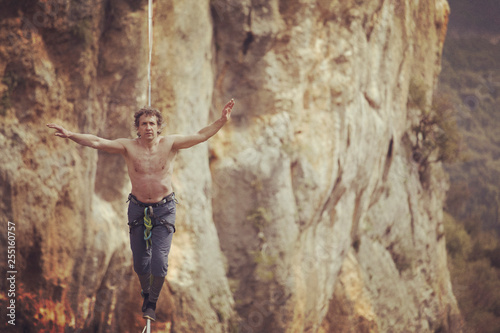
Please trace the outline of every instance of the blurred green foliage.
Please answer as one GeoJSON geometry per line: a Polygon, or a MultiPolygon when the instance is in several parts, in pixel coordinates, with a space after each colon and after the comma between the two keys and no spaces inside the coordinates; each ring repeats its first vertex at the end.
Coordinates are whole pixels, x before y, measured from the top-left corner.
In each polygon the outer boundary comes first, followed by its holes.
{"type": "Polygon", "coordinates": [[[70,30],[71,35],[85,46],[89,46],[91,44],[93,37],[93,32],[92,21],[90,18],[86,18],[80,20],[73,24],[73,25],[70,30]]]}
{"type": "Polygon", "coordinates": [[[448,0],[451,8],[451,15],[450,28],[459,30],[470,29],[481,32],[500,33],[500,8],[498,0],[448,0]]]}
{"type": "MultiPolygon", "coordinates": [[[[494,44],[489,39],[477,37],[450,37],[446,40],[443,53],[442,68],[437,95],[447,95],[447,103],[452,103],[456,111],[454,115],[462,141],[461,152],[462,157],[454,160],[444,159],[446,169],[450,177],[450,188],[447,195],[444,221],[449,265],[453,289],[466,324],[465,332],[500,332],[500,243],[499,239],[500,225],[500,136],[498,135],[500,127],[500,43],[494,44]]],[[[453,1],[449,2],[454,11],[453,1]]]]}
{"type": "Polygon", "coordinates": [[[456,220],[449,214],[445,214],[444,220],[446,237],[446,245],[448,253],[448,261],[453,289],[466,324],[465,332],[480,332],[491,333],[498,332],[500,328],[500,282],[497,255],[500,249],[496,235],[482,231],[474,236],[469,235],[463,223],[456,220]]]}
{"type": "MultiPolygon", "coordinates": [[[[454,162],[461,157],[461,143],[462,139],[455,116],[456,110],[450,97],[446,94],[437,94],[433,99],[431,109],[424,109],[419,124],[413,128],[416,135],[417,141],[414,148],[414,156],[418,153],[418,160],[421,165],[432,162],[454,162]]],[[[420,104],[424,105],[421,99],[416,99],[420,104]]],[[[412,93],[411,84],[410,86],[410,100],[412,93]]]]}
{"type": "Polygon", "coordinates": [[[439,84],[439,94],[447,94],[450,102],[454,105],[457,111],[456,118],[463,141],[463,158],[455,163],[449,163],[445,166],[450,175],[451,185],[447,202],[448,209],[456,218],[466,221],[476,221],[481,224],[480,228],[490,229],[500,231],[500,138],[498,134],[500,127],[500,55],[500,43],[496,44],[476,37],[477,38],[450,38],[446,41],[443,56],[443,66],[439,84]],[[488,59],[487,65],[476,65],[481,59],[488,59]]]}
{"type": "Polygon", "coordinates": [[[17,87],[25,84],[23,78],[18,74],[16,74],[16,71],[9,68],[8,67],[5,71],[4,75],[1,80],[1,84],[5,85],[7,88],[2,94],[0,98],[0,116],[5,116],[7,112],[12,106],[12,95],[14,91],[17,87]]]}

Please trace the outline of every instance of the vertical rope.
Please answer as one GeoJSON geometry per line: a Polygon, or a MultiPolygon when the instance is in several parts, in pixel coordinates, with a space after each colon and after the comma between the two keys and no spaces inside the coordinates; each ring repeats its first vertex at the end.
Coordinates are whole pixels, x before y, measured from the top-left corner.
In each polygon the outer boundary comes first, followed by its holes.
{"type": "MultiPolygon", "coordinates": [[[[148,71],[148,106],[151,106],[151,65],[152,59],[153,37],[153,27],[152,23],[153,19],[153,11],[152,0],[148,0],[148,36],[149,48],[148,71]]],[[[149,230],[149,234],[148,236],[145,229],[145,237],[147,248],[151,243],[150,236],[151,238],[151,230],[149,230]],[[148,243],[149,240],[149,244],[148,243]]],[[[151,333],[150,320],[151,319],[147,319],[146,325],[143,331],[143,333],[146,329],[146,333],[151,333]]],[[[145,214],[145,220],[146,222],[147,211],[146,207],[145,214]]],[[[146,228],[147,230],[147,225],[146,228]]]]}
{"type": "Polygon", "coordinates": [[[148,0],[148,27],[149,47],[149,51],[148,72],[148,106],[151,106],[151,65],[152,59],[153,37],[153,7],[152,0],[148,0]]]}

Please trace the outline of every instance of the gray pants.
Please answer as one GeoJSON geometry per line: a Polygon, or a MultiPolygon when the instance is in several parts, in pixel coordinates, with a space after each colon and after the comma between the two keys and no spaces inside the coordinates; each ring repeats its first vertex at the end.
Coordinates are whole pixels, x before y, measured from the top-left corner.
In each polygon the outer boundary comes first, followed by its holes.
{"type": "Polygon", "coordinates": [[[128,222],[130,230],[130,243],[133,256],[133,264],[134,270],[139,276],[152,275],[156,277],[164,277],[167,275],[168,263],[168,257],[171,246],[172,238],[175,228],[176,201],[173,193],[159,203],[155,204],[148,204],[140,202],[133,196],[129,196],[130,203],[128,209],[128,222]],[[152,243],[150,247],[146,249],[146,242],[144,238],[144,233],[145,229],[144,222],[145,207],[148,207],[148,211],[153,213],[151,216],[153,227],[151,231],[151,239],[152,243]]]}

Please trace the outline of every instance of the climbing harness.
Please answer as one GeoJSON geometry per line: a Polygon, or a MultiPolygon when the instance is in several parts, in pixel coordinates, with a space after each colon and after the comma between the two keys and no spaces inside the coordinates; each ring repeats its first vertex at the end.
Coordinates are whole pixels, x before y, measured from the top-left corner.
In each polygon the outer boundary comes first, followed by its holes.
{"type": "Polygon", "coordinates": [[[164,205],[170,201],[175,201],[177,205],[179,203],[175,197],[175,193],[173,192],[167,196],[165,197],[160,201],[156,203],[151,204],[147,203],[143,203],[138,200],[137,199],[133,194],[129,194],[129,196],[127,202],[131,201],[132,202],[137,205],[143,207],[152,207],[154,208],[159,207],[164,205]]]}

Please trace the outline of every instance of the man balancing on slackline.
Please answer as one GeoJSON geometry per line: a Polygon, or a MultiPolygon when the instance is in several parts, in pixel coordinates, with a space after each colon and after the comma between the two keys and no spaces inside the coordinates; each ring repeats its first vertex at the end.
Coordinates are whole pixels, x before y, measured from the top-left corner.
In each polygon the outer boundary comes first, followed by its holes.
{"type": "Polygon", "coordinates": [[[129,194],[128,221],[134,269],[139,278],[144,299],[142,309],[144,318],[155,320],[155,314],[156,304],[167,273],[168,263],[168,258],[175,226],[176,201],[171,182],[174,161],[179,149],[189,148],[207,140],[218,132],[229,119],[235,100],[231,100],[225,106],[219,119],[192,135],[173,135],[159,136],[163,123],[162,115],[158,110],[150,108],[142,108],[134,114],[138,138],[109,140],[88,134],[74,133],[56,124],[47,124],[48,128],[56,129],[55,136],[70,139],[81,145],[113,153],[121,154],[125,158],[132,187],[131,193],[129,194]]]}

